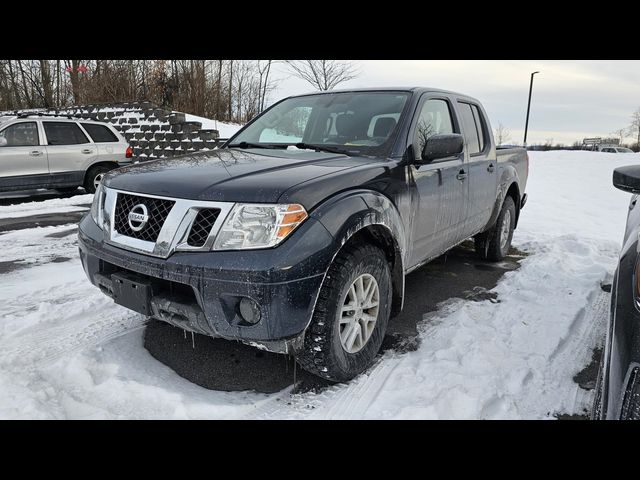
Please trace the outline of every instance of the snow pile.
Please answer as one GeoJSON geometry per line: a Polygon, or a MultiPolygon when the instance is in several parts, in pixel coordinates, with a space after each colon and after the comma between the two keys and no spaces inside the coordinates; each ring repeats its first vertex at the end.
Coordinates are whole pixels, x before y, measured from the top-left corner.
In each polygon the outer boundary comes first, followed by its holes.
{"type": "Polygon", "coordinates": [[[190,114],[186,114],[186,121],[194,121],[201,122],[202,126],[202,129],[213,129],[218,130],[219,134],[219,138],[223,139],[227,139],[234,135],[244,125],[232,123],[227,123],[190,114]]]}
{"type": "MultiPolygon", "coordinates": [[[[151,357],[143,347],[143,317],[118,306],[87,282],[77,254],[74,235],[63,236],[72,225],[15,231],[0,235],[0,261],[24,259],[31,267],[3,274],[0,293],[0,418],[553,418],[554,413],[582,413],[591,400],[592,393],[580,390],[571,378],[588,363],[593,346],[602,341],[608,298],[599,283],[609,281],[616,264],[630,196],[611,187],[611,173],[614,167],[638,162],[638,155],[579,152],[530,152],[529,200],[513,240],[515,246],[529,253],[518,270],[507,272],[494,290],[500,302],[451,300],[426,317],[420,327],[420,343],[417,351],[406,353],[387,351],[369,371],[348,384],[333,386],[319,393],[290,395],[290,388],[272,396],[248,392],[216,392],[193,385],[151,357]],[[51,261],[56,255],[71,259],[58,264],[51,261]]],[[[14,217],[25,205],[0,207],[0,216],[14,217]]],[[[63,208],[54,201],[45,208],[63,208]]]]}
{"type": "Polygon", "coordinates": [[[78,211],[85,209],[88,204],[91,204],[93,197],[92,193],[84,195],[78,195],[68,198],[54,199],[43,201],[36,201],[14,205],[7,207],[0,207],[0,219],[22,217],[34,215],[41,213],[60,213],[78,211]]]}

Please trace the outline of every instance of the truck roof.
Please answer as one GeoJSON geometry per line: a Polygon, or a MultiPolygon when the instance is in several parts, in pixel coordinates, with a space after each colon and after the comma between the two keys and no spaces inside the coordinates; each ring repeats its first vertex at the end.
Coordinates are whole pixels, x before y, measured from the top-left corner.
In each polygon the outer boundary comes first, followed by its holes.
{"type": "Polygon", "coordinates": [[[303,94],[290,96],[289,98],[299,97],[311,95],[317,95],[338,93],[359,92],[366,92],[395,91],[419,93],[432,92],[441,93],[461,97],[478,102],[478,100],[468,95],[452,91],[430,87],[412,86],[400,86],[398,87],[374,87],[358,88],[340,89],[325,91],[318,91],[308,92],[303,94]]]}

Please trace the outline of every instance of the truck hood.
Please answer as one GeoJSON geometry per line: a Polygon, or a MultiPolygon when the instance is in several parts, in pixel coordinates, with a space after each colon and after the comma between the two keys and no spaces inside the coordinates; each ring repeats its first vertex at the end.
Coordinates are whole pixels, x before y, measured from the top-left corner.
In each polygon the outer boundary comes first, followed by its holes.
{"type": "Polygon", "coordinates": [[[106,187],[138,193],[196,200],[268,203],[276,202],[283,193],[294,186],[320,177],[365,164],[373,160],[306,150],[220,149],[167,159],[142,162],[114,170],[105,177],[103,182],[106,187]]]}

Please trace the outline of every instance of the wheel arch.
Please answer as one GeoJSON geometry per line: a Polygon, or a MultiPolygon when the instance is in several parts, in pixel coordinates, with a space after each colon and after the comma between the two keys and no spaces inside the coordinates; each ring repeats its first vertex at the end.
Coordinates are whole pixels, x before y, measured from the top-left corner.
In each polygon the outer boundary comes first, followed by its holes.
{"type": "Polygon", "coordinates": [[[516,178],[511,178],[500,185],[494,206],[489,220],[482,230],[484,232],[491,229],[494,225],[499,215],[506,197],[511,197],[514,202],[516,210],[516,216],[514,229],[517,228],[521,207],[521,199],[519,186],[516,178]]]}
{"type": "Polygon", "coordinates": [[[108,167],[111,169],[117,168],[119,167],[118,163],[111,161],[99,161],[89,165],[86,169],[83,178],[83,185],[87,180],[89,172],[94,168],[98,166],[103,166],[108,167]]]}
{"type": "Polygon", "coordinates": [[[392,281],[392,298],[391,317],[397,315],[402,309],[404,298],[404,271],[406,246],[406,239],[402,222],[398,210],[387,197],[377,192],[365,190],[359,190],[341,194],[328,200],[313,212],[312,216],[322,223],[336,241],[336,248],[330,263],[345,247],[361,242],[372,244],[380,248],[385,254],[390,266],[392,281]]]}

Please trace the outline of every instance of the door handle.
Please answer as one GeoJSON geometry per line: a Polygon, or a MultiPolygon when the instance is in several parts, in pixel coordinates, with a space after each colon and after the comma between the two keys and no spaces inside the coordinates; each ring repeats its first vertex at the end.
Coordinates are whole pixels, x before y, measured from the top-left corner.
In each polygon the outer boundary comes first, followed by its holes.
{"type": "Polygon", "coordinates": [[[491,162],[487,168],[487,171],[490,172],[494,172],[495,170],[495,168],[493,164],[491,162]]]}
{"type": "Polygon", "coordinates": [[[93,150],[89,149],[84,149],[80,152],[84,154],[89,154],[93,153],[93,150]]]}
{"type": "Polygon", "coordinates": [[[34,150],[29,153],[29,155],[34,156],[41,156],[43,154],[42,151],[40,151],[34,150]]]}
{"type": "Polygon", "coordinates": [[[460,170],[456,177],[458,180],[463,181],[466,179],[468,175],[464,170],[460,170]]]}

